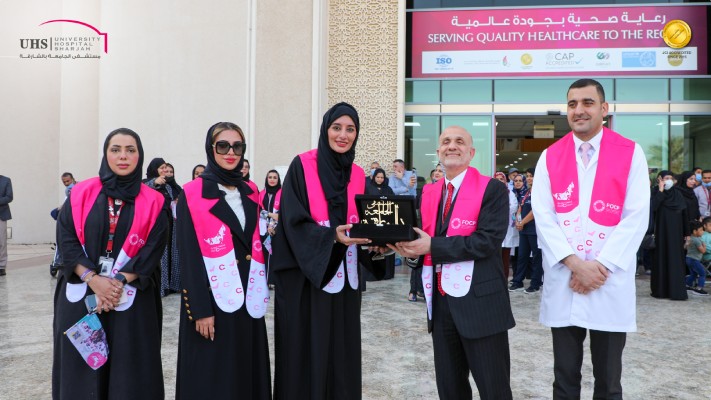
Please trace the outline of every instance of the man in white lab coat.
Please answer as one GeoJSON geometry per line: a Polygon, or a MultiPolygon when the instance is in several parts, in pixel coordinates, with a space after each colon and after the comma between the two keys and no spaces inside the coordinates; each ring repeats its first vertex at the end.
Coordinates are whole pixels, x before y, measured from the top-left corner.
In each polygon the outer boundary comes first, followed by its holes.
{"type": "Polygon", "coordinates": [[[622,399],[621,375],[622,365],[621,359],[627,332],[636,331],[636,306],[635,287],[636,253],[648,225],[650,197],[646,156],[638,144],[603,126],[603,118],[607,115],[608,107],[602,86],[596,80],[582,79],[572,83],[567,95],[567,118],[572,131],[543,152],[536,167],[536,187],[532,194],[532,205],[540,245],[542,249],[545,281],[542,292],[540,323],[551,327],[554,353],[553,399],[579,399],[584,340],[589,329],[594,379],[594,398],[622,399]]]}

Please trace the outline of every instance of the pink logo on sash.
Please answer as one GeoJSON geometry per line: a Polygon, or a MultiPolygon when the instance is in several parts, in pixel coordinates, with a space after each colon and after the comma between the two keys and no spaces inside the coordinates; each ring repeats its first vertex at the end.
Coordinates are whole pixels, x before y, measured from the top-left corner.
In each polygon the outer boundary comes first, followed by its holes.
{"type": "Polygon", "coordinates": [[[451,228],[454,229],[459,229],[461,225],[461,222],[459,218],[453,218],[450,223],[451,228]]]}
{"type": "Polygon", "coordinates": [[[128,241],[129,239],[129,243],[133,246],[143,247],[145,244],[145,240],[141,239],[138,234],[133,233],[135,234],[130,235],[128,241]]]}
{"type": "Polygon", "coordinates": [[[573,182],[571,182],[567,188],[567,190],[563,192],[559,193],[553,193],[553,197],[557,200],[564,201],[570,200],[571,198],[572,193],[575,186],[573,182]]]}
{"type": "Polygon", "coordinates": [[[243,288],[239,287],[241,288],[237,288],[236,291],[236,293],[239,294],[243,293],[243,288]]]}
{"type": "Polygon", "coordinates": [[[210,237],[212,238],[207,238],[203,239],[206,243],[213,246],[215,245],[222,244],[226,231],[226,226],[222,225],[219,230],[216,236],[210,237]]]}
{"type": "Polygon", "coordinates": [[[598,200],[594,202],[593,207],[594,211],[599,212],[600,212],[604,211],[605,207],[605,202],[601,200],[598,200]]]}

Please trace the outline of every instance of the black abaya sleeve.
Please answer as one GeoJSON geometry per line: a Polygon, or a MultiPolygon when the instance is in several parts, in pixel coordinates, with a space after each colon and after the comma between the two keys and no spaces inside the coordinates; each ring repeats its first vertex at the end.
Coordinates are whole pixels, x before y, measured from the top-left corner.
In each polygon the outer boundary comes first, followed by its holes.
{"type": "Polygon", "coordinates": [[[283,182],[279,222],[276,233],[273,239],[273,253],[270,263],[274,271],[299,268],[309,281],[315,286],[321,288],[327,284],[336,272],[347,251],[347,246],[333,242],[336,236],[335,227],[319,226],[311,216],[303,167],[298,155],[292,162],[283,182]]]}

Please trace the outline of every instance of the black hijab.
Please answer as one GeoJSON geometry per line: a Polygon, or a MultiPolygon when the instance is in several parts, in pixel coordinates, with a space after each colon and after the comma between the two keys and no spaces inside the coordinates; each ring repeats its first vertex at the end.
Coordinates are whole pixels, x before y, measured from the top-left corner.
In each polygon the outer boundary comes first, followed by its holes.
{"type": "Polygon", "coordinates": [[[695,199],[695,195],[692,188],[688,187],[686,182],[690,177],[695,175],[693,171],[683,171],[677,178],[677,186],[684,197],[691,199],[691,198],[695,199]]]}
{"type": "Polygon", "coordinates": [[[103,190],[108,196],[130,202],[132,202],[139,193],[142,185],[141,178],[141,174],[144,157],[144,153],[140,138],[137,133],[127,128],[120,128],[113,131],[106,137],[103,148],[103,156],[99,172],[99,176],[103,186],[103,190]],[[117,134],[129,135],[135,139],[139,156],[138,162],[135,169],[129,174],[125,176],[116,175],[109,166],[107,159],[107,152],[110,140],[117,134]]]}
{"type": "Polygon", "coordinates": [[[162,165],[167,163],[161,158],[156,158],[152,159],[147,168],[146,172],[146,176],[147,180],[153,179],[159,177],[160,175],[158,170],[161,165],[162,165]]]}
{"type": "MultiPolygon", "coordinates": [[[[665,196],[662,197],[661,204],[665,207],[672,210],[681,210],[686,208],[686,202],[682,193],[678,185],[674,185],[669,189],[664,189],[665,196]]],[[[658,177],[664,178],[666,176],[674,176],[673,172],[668,170],[663,170],[658,173],[658,177]]],[[[659,193],[658,188],[652,191],[655,195],[659,193]]],[[[662,186],[665,183],[662,181],[662,186]]]]}
{"type": "Polygon", "coordinates": [[[265,189],[267,193],[272,194],[272,195],[277,193],[281,188],[281,179],[279,174],[279,172],[273,169],[268,171],[267,176],[266,178],[265,176],[265,189]],[[271,173],[276,173],[278,178],[278,181],[276,186],[270,186],[268,183],[268,175],[271,173]]]}
{"type": "Polygon", "coordinates": [[[375,169],[370,180],[369,180],[371,185],[380,189],[384,186],[387,186],[387,176],[385,172],[382,168],[378,168],[376,169],[375,169]],[[377,184],[375,178],[379,173],[382,173],[384,178],[383,182],[381,184],[377,184]]]}
{"type": "Polygon", "coordinates": [[[273,169],[267,172],[267,177],[265,177],[265,190],[268,195],[265,195],[263,200],[262,205],[265,209],[271,212],[273,209],[276,197],[276,193],[281,189],[281,179],[279,173],[273,169]],[[278,178],[277,185],[271,187],[268,183],[268,175],[271,173],[276,173],[278,178]]]}
{"type": "Polygon", "coordinates": [[[201,164],[197,164],[192,170],[191,179],[195,179],[196,178],[195,175],[196,170],[200,167],[202,167],[204,172],[205,166],[201,164]]]}
{"type": "MultiPolygon", "coordinates": [[[[241,171],[244,160],[244,155],[240,157],[238,164],[233,170],[224,169],[217,164],[215,158],[213,151],[213,132],[219,129],[220,132],[227,130],[233,130],[239,133],[243,141],[245,141],[244,135],[241,129],[236,124],[229,122],[218,122],[209,128],[205,143],[205,149],[207,157],[207,165],[203,173],[200,178],[222,184],[222,185],[239,187],[243,185],[249,187],[244,183],[241,171]]],[[[246,193],[252,193],[251,189],[246,193]]]]}
{"type": "Polygon", "coordinates": [[[348,103],[342,102],[333,106],[324,114],[320,132],[317,154],[317,168],[322,187],[327,201],[331,206],[336,207],[346,204],[346,191],[350,178],[353,162],[355,158],[355,148],[357,143],[360,125],[358,114],[355,108],[348,103]],[[352,119],[356,129],[356,137],[350,149],[345,153],[341,154],[332,150],[329,144],[328,135],[328,129],[334,121],[344,115],[348,116],[352,119]]]}

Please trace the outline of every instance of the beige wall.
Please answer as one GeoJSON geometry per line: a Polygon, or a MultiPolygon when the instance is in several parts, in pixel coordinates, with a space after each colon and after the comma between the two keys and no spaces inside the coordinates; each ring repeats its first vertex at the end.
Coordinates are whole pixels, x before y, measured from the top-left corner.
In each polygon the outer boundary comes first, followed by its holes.
{"type": "Polygon", "coordinates": [[[244,128],[249,146],[247,156],[252,162],[252,179],[261,187],[268,169],[287,166],[296,154],[316,146],[322,114],[335,102],[348,101],[355,105],[361,114],[362,132],[357,151],[357,163],[366,166],[375,158],[386,164],[398,155],[399,119],[402,98],[398,62],[402,50],[397,43],[402,31],[403,0],[319,0],[284,2],[273,0],[219,0],[205,4],[182,0],[143,2],[137,0],[91,2],[84,0],[44,1],[32,0],[4,4],[0,20],[0,74],[3,78],[0,105],[0,173],[13,178],[14,195],[11,243],[38,243],[54,241],[54,224],[48,214],[64,197],[59,175],[70,170],[80,180],[97,175],[104,138],[113,128],[130,127],[141,135],[146,155],[143,174],[150,159],[159,156],[174,164],[178,182],[188,182],[193,165],[205,162],[204,139],[208,127],[218,121],[232,121],[244,128]],[[37,27],[40,22],[53,19],[85,20],[108,34],[108,53],[94,60],[19,59],[21,38],[95,34],[83,26],[61,23],[37,27]]]}
{"type": "Polygon", "coordinates": [[[146,155],[144,169],[153,157],[161,157],[175,166],[178,182],[188,182],[193,165],[205,162],[204,143],[206,132],[211,125],[220,121],[234,122],[244,129],[249,141],[248,120],[250,48],[249,29],[249,1],[219,0],[208,4],[186,0],[172,1],[163,0],[151,2],[129,0],[120,2],[102,1],[102,26],[109,34],[109,57],[101,61],[100,82],[99,132],[102,139],[110,131],[119,127],[130,127],[140,134],[146,155]]]}
{"type": "Polygon", "coordinates": [[[67,12],[77,19],[92,19],[96,14],[94,7],[83,8],[81,1],[62,1],[50,2],[29,0],[22,2],[5,3],[0,18],[0,75],[3,79],[0,94],[0,165],[0,173],[10,177],[13,183],[14,199],[10,206],[14,218],[7,225],[13,229],[11,243],[34,243],[54,241],[55,228],[48,212],[63,200],[63,189],[58,176],[65,170],[88,171],[87,165],[96,163],[95,135],[97,118],[96,107],[96,86],[98,60],[20,59],[19,54],[36,53],[29,49],[20,49],[20,39],[28,39],[77,34],[78,28],[64,24],[37,26],[44,21],[60,18],[67,12]],[[89,149],[81,155],[73,154],[72,148],[89,149]]]}
{"type": "Polygon", "coordinates": [[[262,189],[267,171],[278,166],[288,166],[296,154],[312,148],[311,135],[312,94],[313,32],[314,23],[319,24],[318,16],[314,19],[312,1],[293,1],[259,0],[257,6],[257,16],[255,86],[255,126],[253,151],[249,158],[252,166],[251,175],[253,181],[262,189]]]}

